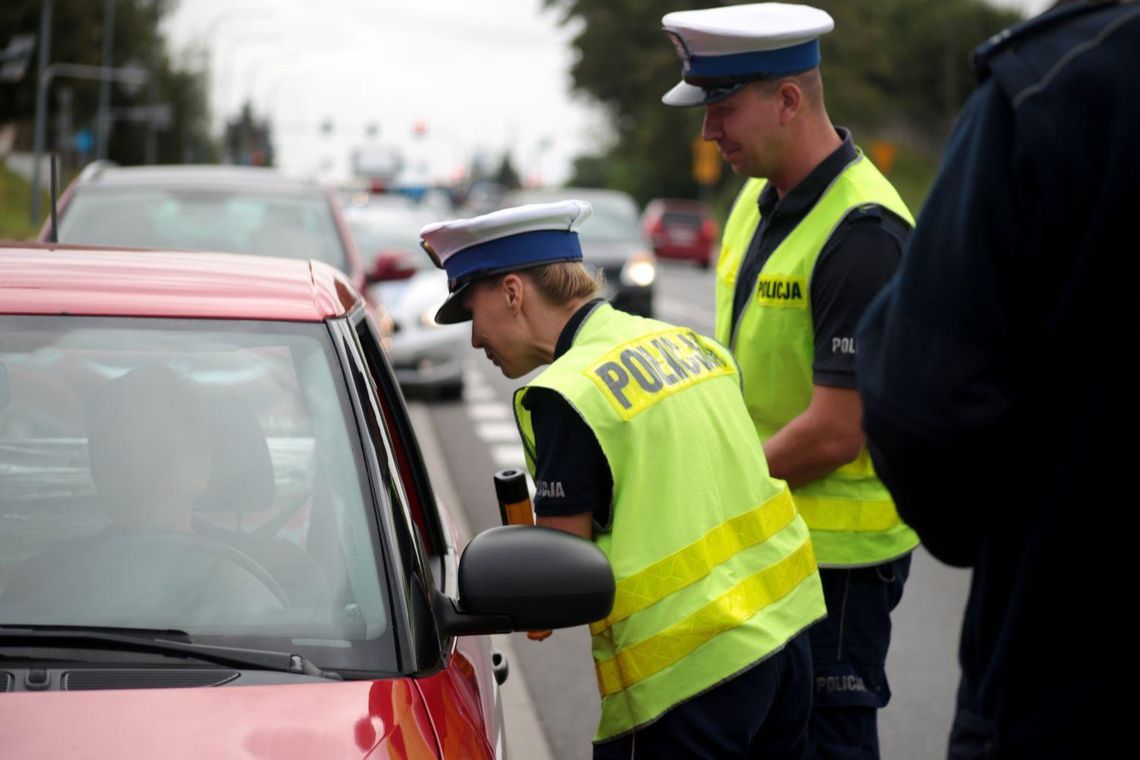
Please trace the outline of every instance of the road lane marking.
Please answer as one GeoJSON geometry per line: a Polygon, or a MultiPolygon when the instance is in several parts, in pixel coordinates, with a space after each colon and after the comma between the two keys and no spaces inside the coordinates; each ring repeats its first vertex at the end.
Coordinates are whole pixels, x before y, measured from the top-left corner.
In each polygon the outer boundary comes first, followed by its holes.
{"type": "Polygon", "coordinates": [[[495,391],[489,386],[479,386],[475,387],[469,385],[465,386],[463,395],[465,400],[475,402],[492,401],[495,397],[495,391]]]}
{"type": "Polygon", "coordinates": [[[521,469],[525,469],[525,455],[521,445],[515,445],[499,444],[491,447],[490,452],[492,459],[499,468],[512,467],[517,467],[521,469]]]}
{"type": "Polygon", "coordinates": [[[468,414],[472,419],[479,420],[490,420],[507,419],[512,417],[513,413],[512,409],[506,404],[501,402],[491,402],[489,403],[470,403],[466,405],[468,414]]]}
{"type": "Polygon", "coordinates": [[[483,422],[476,424],[476,433],[478,437],[488,442],[512,442],[518,444],[519,440],[519,434],[516,426],[513,420],[509,422],[483,422]]]}

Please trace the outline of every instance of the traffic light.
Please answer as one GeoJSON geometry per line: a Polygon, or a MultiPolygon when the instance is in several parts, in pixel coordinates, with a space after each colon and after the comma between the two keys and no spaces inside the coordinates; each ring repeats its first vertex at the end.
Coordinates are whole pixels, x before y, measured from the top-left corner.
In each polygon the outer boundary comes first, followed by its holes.
{"type": "Polygon", "coordinates": [[[691,142],[692,154],[692,174],[694,181],[701,185],[712,185],[717,183],[721,176],[723,165],[719,150],[715,142],[707,141],[697,137],[691,142]]]}

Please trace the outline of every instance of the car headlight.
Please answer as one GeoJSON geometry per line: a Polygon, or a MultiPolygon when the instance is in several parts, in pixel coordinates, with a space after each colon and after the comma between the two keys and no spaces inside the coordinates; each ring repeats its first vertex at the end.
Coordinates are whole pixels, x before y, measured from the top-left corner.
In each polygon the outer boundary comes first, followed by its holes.
{"type": "Polygon", "coordinates": [[[435,315],[439,307],[433,307],[424,311],[420,316],[420,324],[425,328],[432,329],[440,327],[440,324],[435,321],[435,315]]]}
{"type": "Polygon", "coordinates": [[[642,250],[630,257],[622,268],[621,279],[623,284],[647,287],[653,283],[656,273],[656,265],[653,255],[642,250]]]}

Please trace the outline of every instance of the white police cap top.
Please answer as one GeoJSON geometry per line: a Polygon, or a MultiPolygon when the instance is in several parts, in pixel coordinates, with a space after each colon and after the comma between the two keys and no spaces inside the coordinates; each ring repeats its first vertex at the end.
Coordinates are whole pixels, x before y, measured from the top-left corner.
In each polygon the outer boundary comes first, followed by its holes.
{"type": "Polygon", "coordinates": [[[664,104],[680,106],[701,105],[723,99],[735,93],[747,82],[805,71],[819,65],[819,36],[834,29],[834,20],[826,12],[809,6],[779,3],[758,3],[669,13],[662,18],[663,27],[673,40],[683,63],[682,81],[662,97],[664,104]]]}
{"type": "Polygon", "coordinates": [[[590,215],[592,209],[588,201],[566,200],[552,203],[532,204],[504,209],[468,219],[459,219],[429,224],[420,230],[421,244],[439,267],[448,272],[450,296],[436,314],[436,321],[443,324],[465,321],[471,317],[460,305],[459,293],[471,282],[491,274],[561,261],[582,260],[582,253],[576,230],[590,215]]]}

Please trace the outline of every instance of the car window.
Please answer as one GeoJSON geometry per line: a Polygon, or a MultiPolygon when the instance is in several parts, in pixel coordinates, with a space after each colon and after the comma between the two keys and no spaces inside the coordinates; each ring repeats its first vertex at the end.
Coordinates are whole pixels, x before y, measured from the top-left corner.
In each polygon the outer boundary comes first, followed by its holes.
{"type": "Polygon", "coordinates": [[[197,640],[299,653],[330,669],[395,670],[395,645],[372,499],[362,467],[359,439],[328,329],[322,324],[55,317],[0,317],[0,363],[6,386],[0,408],[0,624],[68,625],[181,630],[197,640]]]}
{"type": "Polygon", "coordinates": [[[419,232],[425,225],[438,220],[435,214],[425,209],[415,207],[405,208],[383,206],[378,208],[348,208],[345,212],[351,234],[366,266],[372,266],[379,253],[383,251],[401,251],[409,254],[404,260],[417,269],[428,269],[434,266],[429,257],[419,249],[419,232]]]}
{"type": "Polygon", "coordinates": [[[662,222],[666,225],[673,225],[691,227],[701,227],[703,223],[702,217],[698,213],[676,212],[666,212],[662,217],[662,222]]]}
{"type": "Polygon", "coordinates": [[[169,190],[160,188],[126,190],[80,190],[65,208],[60,220],[59,242],[118,247],[139,247],[218,251],[323,261],[343,271],[348,271],[347,257],[338,234],[328,199],[323,194],[301,195],[262,195],[238,193],[169,190]]]}
{"type": "Polygon", "coordinates": [[[356,326],[356,335],[374,383],[373,389],[381,405],[381,411],[387,430],[397,471],[393,476],[403,484],[402,492],[409,512],[420,536],[422,545],[429,556],[437,557],[447,553],[449,546],[445,529],[436,510],[434,498],[412,426],[405,409],[401,391],[394,381],[391,368],[382,349],[375,325],[369,317],[362,315],[356,326]]]}

